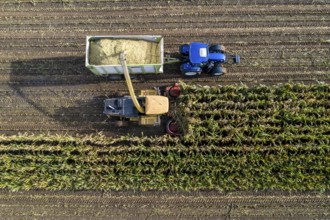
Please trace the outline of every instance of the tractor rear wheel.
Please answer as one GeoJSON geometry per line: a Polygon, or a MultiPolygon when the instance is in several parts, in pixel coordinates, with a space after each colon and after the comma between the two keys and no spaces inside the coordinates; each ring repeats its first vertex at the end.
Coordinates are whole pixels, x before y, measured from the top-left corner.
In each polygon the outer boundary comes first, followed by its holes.
{"type": "Polygon", "coordinates": [[[227,72],[226,68],[223,67],[219,65],[217,66],[216,66],[212,69],[211,74],[213,76],[220,76],[226,74],[227,72]]]}
{"type": "Polygon", "coordinates": [[[196,72],[184,72],[184,76],[190,77],[195,76],[196,76],[200,73],[196,72]]]}
{"type": "Polygon", "coordinates": [[[221,45],[215,44],[216,45],[212,45],[209,47],[209,51],[212,53],[215,53],[220,52],[224,53],[226,52],[226,48],[225,47],[221,45]]]}
{"type": "Polygon", "coordinates": [[[182,131],[179,124],[173,119],[172,119],[168,121],[166,125],[166,131],[169,135],[176,136],[181,135],[182,133],[182,131]]]}

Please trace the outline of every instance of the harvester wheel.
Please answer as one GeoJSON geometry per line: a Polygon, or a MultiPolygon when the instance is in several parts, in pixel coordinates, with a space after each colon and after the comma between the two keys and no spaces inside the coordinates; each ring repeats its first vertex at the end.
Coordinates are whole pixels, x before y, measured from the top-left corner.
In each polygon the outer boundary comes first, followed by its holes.
{"type": "Polygon", "coordinates": [[[124,127],[128,126],[128,121],[124,120],[119,120],[115,121],[115,126],[118,127],[124,127]]]}
{"type": "Polygon", "coordinates": [[[181,135],[182,133],[182,131],[179,124],[173,119],[172,119],[168,121],[166,125],[166,131],[169,135],[176,136],[181,135]]]}
{"type": "Polygon", "coordinates": [[[170,97],[177,98],[180,94],[180,87],[176,85],[172,86],[169,90],[168,93],[170,97]]]}

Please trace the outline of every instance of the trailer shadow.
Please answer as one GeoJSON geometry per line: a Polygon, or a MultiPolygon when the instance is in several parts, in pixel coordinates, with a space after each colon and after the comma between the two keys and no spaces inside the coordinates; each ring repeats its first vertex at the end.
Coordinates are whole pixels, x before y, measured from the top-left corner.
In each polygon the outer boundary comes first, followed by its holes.
{"type": "Polygon", "coordinates": [[[60,85],[58,86],[73,85],[77,85],[89,83],[96,83],[103,82],[109,80],[109,79],[93,75],[85,66],[84,57],[75,56],[73,57],[61,57],[47,58],[37,59],[23,60],[15,61],[11,63],[11,73],[10,80],[11,84],[14,84],[20,86],[53,86],[60,85]]]}

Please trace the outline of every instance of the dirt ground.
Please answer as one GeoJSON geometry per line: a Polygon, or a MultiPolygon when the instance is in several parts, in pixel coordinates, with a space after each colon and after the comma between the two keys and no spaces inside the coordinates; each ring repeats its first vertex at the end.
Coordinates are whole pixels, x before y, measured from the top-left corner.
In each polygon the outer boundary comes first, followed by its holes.
{"type": "Polygon", "coordinates": [[[311,194],[274,192],[270,193],[264,192],[251,192],[224,194],[212,192],[178,193],[146,192],[139,193],[129,192],[114,192],[110,193],[100,192],[52,192],[46,191],[18,192],[12,192],[0,191],[0,217],[3,219],[300,219],[326,219],[330,217],[330,195],[326,194],[311,194]]]}
{"type": "MultiPolygon", "coordinates": [[[[226,66],[228,73],[220,77],[203,76],[198,78],[185,78],[180,73],[178,64],[166,65],[164,74],[138,76],[133,82],[136,90],[169,85],[180,80],[189,83],[208,85],[247,84],[273,84],[291,82],[316,83],[321,82],[330,82],[330,16],[330,4],[323,0],[292,0],[288,1],[262,0],[231,1],[223,0],[180,0],[174,1],[152,0],[115,0],[107,1],[85,0],[79,1],[49,0],[27,1],[7,0],[0,3],[0,134],[37,133],[48,133],[91,134],[102,132],[108,136],[131,135],[160,135],[165,134],[164,127],[144,127],[132,126],[125,128],[115,128],[103,114],[103,100],[107,97],[116,97],[127,93],[127,89],[124,81],[113,81],[105,77],[94,76],[85,66],[85,35],[113,35],[142,34],[163,35],[165,40],[165,51],[176,57],[179,45],[193,41],[220,43],[225,45],[229,52],[241,55],[241,64],[234,66],[226,66]]],[[[159,195],[155,193],[137,196],[133,193],[128,195],[79,192],[71,193],[59,192],[11,193],[2,191],[0,195],[0,215],[2,219],[46,218],[79,219],[83,216],[91,216],[91,219],[103,219],[111,216],[117,219],[180,218],[237,219],[241,218],[280,219],[284,218],[297,219],[329,219],[329,195],[317,195],[309,194],[294,196],[250,194],[252,195],[190,195],[173,194],[159,195]]]]}
{"type": "Polygon", "coordinates": [[[0,104],[0,132],[6,134],[16,134],[20,132],[37,133],[41,132],[60,133],[93,133],[101,131],[112,136],[127,134],[134,135],[162,135],[165,129],[161,128],[131,126],[127,128],[115,128],[103,114],[103,99],[128,93],[124,81],[111,82],[108,78],[95,76],[84,66],[85,46],[85,35],[157,34],[165,37],[165,52],[176,55],[180,44],[196,41],[219,43],[225,45],[229,52],[241,54],[241,64],[234,66],[227,65],[228,74],[218,77],[205,76],[191,79],[185,78],[181,75],[177,64],[165,66],[165,74],[141,76],[133,81],[136,90],[171,84],[180,80],[187,82],[212,85],[225,84],[272,84],[290,82],[314,83],[321,81],[329,82],[329,50],[330,40],[329,17],[330,5],[321,0],[300,2],[296,0],[286,1],[262,0],[238,1],[150,1],[145,0],[95,1],[91,0],[77,1],[21,1],[11,0],[0,3],[0,104]]]}

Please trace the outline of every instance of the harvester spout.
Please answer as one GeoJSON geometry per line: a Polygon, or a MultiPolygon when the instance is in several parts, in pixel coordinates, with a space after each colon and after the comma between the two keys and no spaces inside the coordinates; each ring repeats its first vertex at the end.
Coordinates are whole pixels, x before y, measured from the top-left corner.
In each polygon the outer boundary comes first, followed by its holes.
{"type": "Polygon", "coordinates": [[[134,105],[138,111],[142,114],[146,113],[145,112],[145,109],[141,107],[141,106],[136,97],[134,90],[129,73],[124,52],[121,52],[120,55],[120,60],[124,73],[125,78],[129,92],[131,98],[134,104],[134,105]]]}

